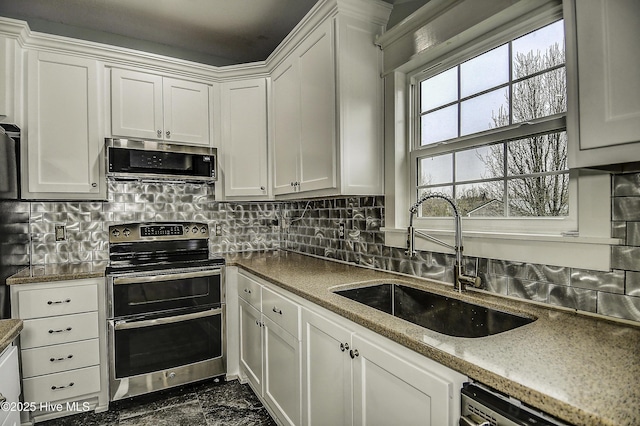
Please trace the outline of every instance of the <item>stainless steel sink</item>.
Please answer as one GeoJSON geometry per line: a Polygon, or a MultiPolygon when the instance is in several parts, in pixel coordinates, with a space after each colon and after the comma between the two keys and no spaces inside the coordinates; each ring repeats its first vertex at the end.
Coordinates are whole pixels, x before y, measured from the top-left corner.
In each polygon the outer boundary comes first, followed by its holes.
{"type": "Polygon", "coordinates": [[[335,293],[426,328],[449,336],[473,338],[489,336],[509,330],[531,323],[534,319],[497,310],[399,284],[384,283],[371,286],[335,291],[335,293]]]}

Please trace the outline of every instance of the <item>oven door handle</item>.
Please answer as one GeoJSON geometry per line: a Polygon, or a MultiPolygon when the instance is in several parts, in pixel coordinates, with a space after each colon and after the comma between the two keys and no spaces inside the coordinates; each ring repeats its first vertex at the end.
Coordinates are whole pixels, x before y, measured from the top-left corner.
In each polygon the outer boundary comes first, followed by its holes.
{"type": "Polygon", "coordinates": [[[217,268],[215,269],[201,271],[177,273],[162,274],[156,275],[133,276],[127,277],[116,277],[112,280],[114,285],[158,282],[178,280],[182,279],[195,278],[218,275],[221,275],[221,268],[217,268]]]}
{"type": "Polygon", "coordinates": [[[150,320],[134,321],[126,322],[128,321],[114,321],[114,330],[121,330],[134,329],[169,324],[189,320],[213,316],[221,314],[223,310],[222,308],[215,309],[199,312],[176,316],[154,319],[150,320]]]}

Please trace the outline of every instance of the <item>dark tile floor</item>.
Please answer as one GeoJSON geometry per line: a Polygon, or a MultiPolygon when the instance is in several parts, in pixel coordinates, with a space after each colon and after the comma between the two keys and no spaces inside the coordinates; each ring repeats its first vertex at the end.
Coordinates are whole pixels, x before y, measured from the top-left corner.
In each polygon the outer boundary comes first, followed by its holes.
{"type": "Polygon", "coordinates": [[[92,412],[74,415],[36,424],[40,426],[246,426],[275,426],[276,424],[248,385],[243,385],[235,381],[217,383],[209,381],[154,393],[111,403],[107,412],[99,413],[92,412]]]}

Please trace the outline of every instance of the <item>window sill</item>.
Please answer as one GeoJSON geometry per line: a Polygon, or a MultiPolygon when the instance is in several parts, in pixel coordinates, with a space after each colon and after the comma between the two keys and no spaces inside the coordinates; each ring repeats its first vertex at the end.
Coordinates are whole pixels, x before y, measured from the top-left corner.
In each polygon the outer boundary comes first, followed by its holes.
{"type": "MultiPolygon", "coordinates": [[[[593,270],[606,271],[610,270],[611,245],[621,244],[622,240],[611,238],[580,236],[545,235],[535,234],[483,232],[471,231],[463,231],[464,256],[469,256],[556,266],[565,266],[593,270]]],[[[398,228],[380,228],[385,234],[385,242],[387,246],[402,248],[406,247],[407,230],[398,228]]],[[[416,249],[444,253],[453,253],[453,251],[416,236],[416,249]]],[[[453,232],[422,230],[425,232],[448,243],[453,243],[454,237],[453,232]]]]}

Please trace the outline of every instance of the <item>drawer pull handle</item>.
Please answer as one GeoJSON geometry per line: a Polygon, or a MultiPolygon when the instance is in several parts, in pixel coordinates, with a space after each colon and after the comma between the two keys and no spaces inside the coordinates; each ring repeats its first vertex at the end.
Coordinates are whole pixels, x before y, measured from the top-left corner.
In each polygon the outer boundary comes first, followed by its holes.
{"type": "Polygon", "coordinates": [[[67,329],[53,330],[51,329],[47,332],[49,332],[49,334],[65,332],[68,332],[72,330],[72,328],[70,327],[65,328],[67,329]]]}
{"type": "Polygon", "coordinates": [[[250,294],[252,293],[250,289],[244,289],[244,292],[250,294]]]}
{"type": "Polygon", "coordinates": [[[65,360],[73,358],[73,355],[71,354],[66,357],[56,358],[50,358],[50,362],[62,361],[65,360]]]}
{"type": "Polygon", "coordinates": [[[273,312],[281,315],[283,314],[282,310],[277,308],[277,307],[274,306],[272,310],[273,312]]]}
{"type": "Polygon", "coordinates": [[[70,303],[71,301],[71,299],[65,299],[67,300],[55,301],[48,301],[47,304],[50,305],[57,304],[70,303]]]}
{"type": "Polygon", "coordinates": [[[70,387],[74,386],[74,382],[72,382],[68,384],[70,385],[60,386],[52,386],[51,389],[54,390],[64,389],[70,387]]]}

